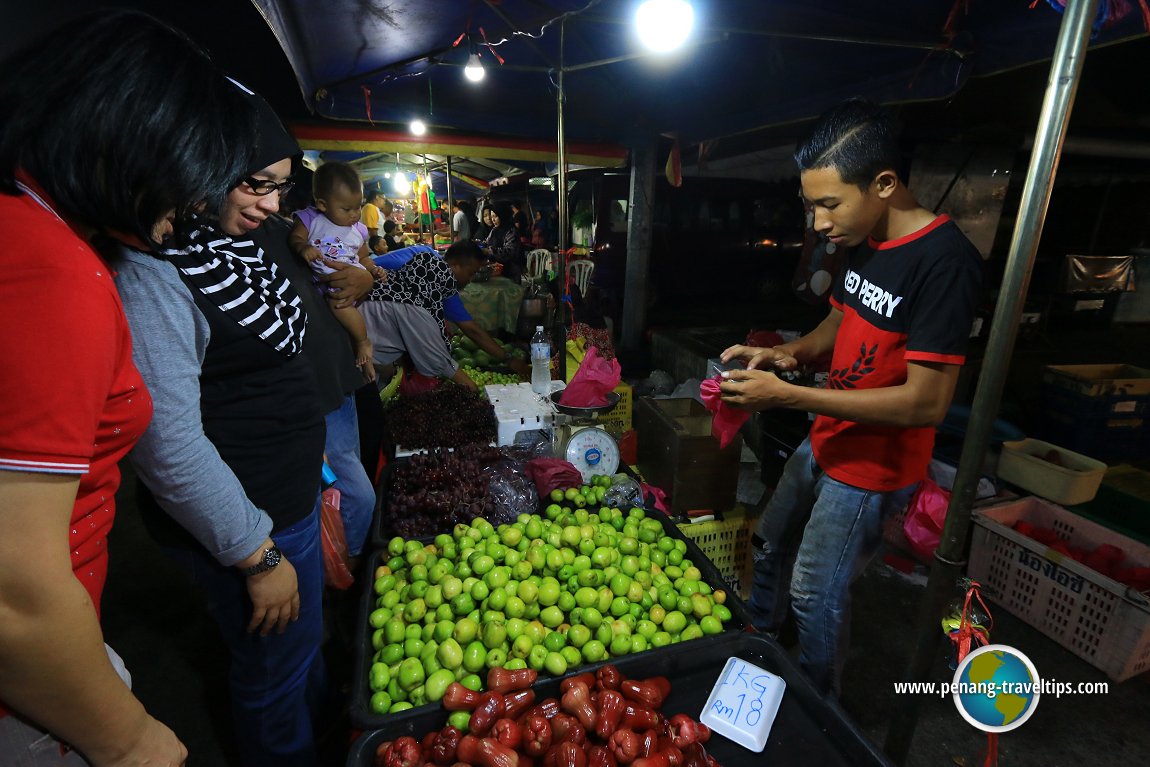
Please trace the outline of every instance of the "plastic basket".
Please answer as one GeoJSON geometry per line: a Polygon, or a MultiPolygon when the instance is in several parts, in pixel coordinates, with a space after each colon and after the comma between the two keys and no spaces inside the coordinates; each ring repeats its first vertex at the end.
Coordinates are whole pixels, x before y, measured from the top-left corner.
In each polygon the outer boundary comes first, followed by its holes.
{"type": "Polygon", "coordinates": [[[680,524],[679,528],[687,538],[693,541],[717,569],[729,587],[738,594],[745,596],[750,584],[751,560],[749,553],[751,532],[747,515],[743,512],[737,515],[729,514],[726,519],[680,524]]]}
{"type": "Polygon", "coordinates": [[[622,433],[632,429],[633,388],[625,383],[621,383],[613,390],[621,396],[618,403],[610,412],[598,418],[599,424],[610,430],[622,433]]]}
{"type": "Polygon", "coordinates": [[[974,511],[975,526],[968,572],[988,597],[1118,682],[1150,670],[1150,598],[1012,529],[1019,520],[1055,530],[1059,537],[1075,548],[1092,549],[1102,544],[1116,545],[1125,552],[1128,564],[1150,565],[1150,548],[1042,499],[1031,497],[974,511]]]}

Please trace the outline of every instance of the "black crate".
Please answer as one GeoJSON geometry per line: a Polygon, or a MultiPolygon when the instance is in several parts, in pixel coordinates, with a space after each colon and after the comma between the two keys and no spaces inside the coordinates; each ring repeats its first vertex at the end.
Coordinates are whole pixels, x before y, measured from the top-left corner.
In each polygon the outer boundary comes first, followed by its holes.
{"type": "MultiPolygon", "coordinates": [[[[715,732],[705,747],[723,766],[736,767],[760,764],[776,767],[808,765],[823,767],[886,767],[892,763],[861,732],[836,703],[818,694],[778,643],[764,635],[750,632],[734,632],[712,637],[710,641],[682,643],[611,661],[626,678],[639,678],[662,674],[672,681],[672,691],[661,709],[667,716],[684,712],[697,720],[718,677],[729,657],[738,657],[782,677],[787,687],[763,753],[754,753],[715,732]]],[[[420,739],[425,733],[444,727],[448,713],[439,707],[424,707],[418,714],[388,722],[383,728],[364,733],[351,747],[347,767],[373,767],[375,750],[380,744],[407,735],[420,739]]],[[[559,679],[549,678],[535,683],[537,700],[558,694],[559,679]]],[[[607,664],[599,663],[580,670],[592,669],[607,664]]]]}
{"type": "MultiPolygon", "coordinates": [[[[374,656],[371,640],[373,632],[368,622],[369,615],[375,609],[377,596],[373,590],[374,572],[389,558],[385,549],[373,553],[364,576],[364,594],[361,604],[352,685],[351,722],[354,727],[364,730],[398,726],[398,722],[420,717],[430,711],[438,711],[439,703],[432,703],[393,714],[380,715],[371,710],[370,701],[372,693],[368,680],[368,672],[374,656]]],[[[721,573],[696,544],[690,539],[664,514],[656,510],[646,510],[647,515],[660,521],[667,535],[686,542],[687,552],[685,558],[690,559],[700,571],[703,581],[714,589],[728,589],[727,585],[721,573]]],[[[731,611],[732,619],[724,625],[724,634],[742,632],[751,628],[751,618],[746,606],[735,591],[729,590],[725,606],[731,611]]],[[[701,639],[675,645],[701,646],[715,636],[705,636],[701,639]]],[[[651,655],[659,649],[651,649],[626,658],[651,655]]],[[[572,674],[580,669],[571,669],[572,674]]]]}

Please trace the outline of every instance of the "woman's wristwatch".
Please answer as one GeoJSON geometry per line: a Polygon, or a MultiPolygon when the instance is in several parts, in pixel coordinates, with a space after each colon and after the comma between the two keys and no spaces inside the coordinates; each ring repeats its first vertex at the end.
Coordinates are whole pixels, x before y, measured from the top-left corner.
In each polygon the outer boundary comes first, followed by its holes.
{"type": "Polygon", "coordinates": [[[264,549],[262,560],[255,565],[240,569],[240,571],[246,578],[275,568],[282,560],[282,553],[279,548],[273,545],[272,547],[264,549]]]}

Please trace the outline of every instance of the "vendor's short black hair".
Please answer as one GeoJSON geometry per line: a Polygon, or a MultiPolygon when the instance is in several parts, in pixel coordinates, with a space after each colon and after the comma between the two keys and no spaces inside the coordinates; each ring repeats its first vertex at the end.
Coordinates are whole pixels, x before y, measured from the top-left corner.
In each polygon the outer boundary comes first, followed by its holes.
{"type": "Polygon", "coordinates": [[[172,210],[183,220],[200,204],[216,210],[251,165],[257,128],[256,112],[245,95],[212,64],[205,53],[184,34],[139,11],[102,9],[64,24],[0,64],[0,191],[17,194],[16,171],[26,171],[44,190],[62,215],[97,228],[132,234],[147,244],[155,224],[172,210]]]}
{"type": "Polygon", "coordinates": [[[899,125],[892,112],[877,103],[859,98],[844,101],[824,113],[818,118],[809,135],[797,145],[794,156],[800,172],[814,169],[833,168],[838,171],[844,183],[853,184],[865,189],[879,173],[885,170],[893,170],[903,177],[903,159],[899,143],[899,125]]]}
{"type": "Polygon", "coordinates": [[[389,219],[384,222],[383,227],[385,234],[390,234],[396,229],[397,225],[393,220],[389,219]]]}
{"type": "Polygon", "coordinates": [[[353,192],[362,189],[358,172],[348,163],[336,161],[322,163],[315,172],[313,178],[313,197],[317,200],[322,199],[327,200],[331,194],[341,187],[353,192]]]}
{"type": "Polygon", "coordinates": [[[445,260],[449,262],[464,260],[474,260],[482,263],[487,261],[487,257],[476,242],[469,240],[460,240],[448,247],[444,256],[445,260]]]}

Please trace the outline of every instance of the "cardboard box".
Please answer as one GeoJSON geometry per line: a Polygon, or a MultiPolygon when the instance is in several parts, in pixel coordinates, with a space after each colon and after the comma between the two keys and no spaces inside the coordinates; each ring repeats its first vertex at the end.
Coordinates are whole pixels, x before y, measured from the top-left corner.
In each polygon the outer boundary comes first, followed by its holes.
{"type": "Polygon", "coordinates": [[[1043,381],[1058,387],[1064,388],[1089,397],[1124,395],[1150,395],[1150,370],[1124,364],[1103,364],[1099,365],[1051,365],[1046,367],[1043,374],[1043,381]]]}
{"type": "Polygon", "coordinates": [[[694,510],[727,510],[735,505],[742,443],[740,436],[725,448],[720,448],[718,441],[711,434],[712,414],[700,403],[693,399],[657,399],[642,397],[636,403],[634,419],[638,437],[638,465],[646,481],[669,492],[672,516],[681,517],[694,510]]]}

